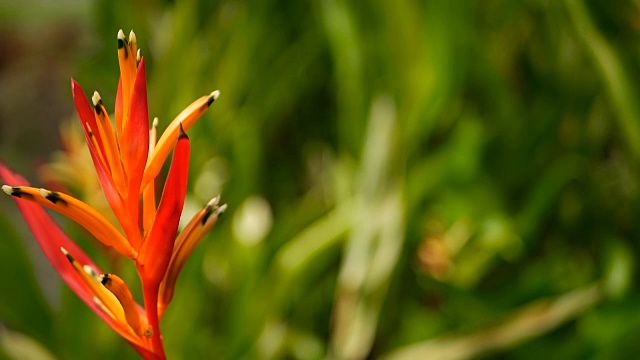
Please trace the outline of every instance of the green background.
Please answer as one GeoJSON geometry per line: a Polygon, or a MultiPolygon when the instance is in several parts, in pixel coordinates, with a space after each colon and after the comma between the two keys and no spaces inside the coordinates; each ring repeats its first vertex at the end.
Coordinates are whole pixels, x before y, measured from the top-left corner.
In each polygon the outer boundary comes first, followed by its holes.
{"type": "MultiPolygon", "coordinates": [[[[219,88],[221,97],[189,133],[192,143],[188,208],[198,208],[219,192],[230,208],[188,261],[162,325],[167,354],[172,359],[467,358],[527,359],[624,358],[640,351],[640,300],[636,264],[639,257],[640,155],[640,3],[596,0],[454,1],[240,1],[0,1],[0,159],[39,185],[39,169],[61,145],[58,126],[75,116],[68,78],[76,78],[88,93],[98,89],[107,108],[112,110],[118,76],[116,33],[134,29],[147,64],[150,116],[159,116],[161,130],[190,102],[219,88]]],[[[110,359],[135,357],[135,352],[67,289],[44,260],[10,198],[0,197],[0,358],[110,359]]],[[[115,261],[73,224],[58,216],[57,221],[103,267],[124,277],[140,298],[138,280],[130,263],[115,261]]]]}

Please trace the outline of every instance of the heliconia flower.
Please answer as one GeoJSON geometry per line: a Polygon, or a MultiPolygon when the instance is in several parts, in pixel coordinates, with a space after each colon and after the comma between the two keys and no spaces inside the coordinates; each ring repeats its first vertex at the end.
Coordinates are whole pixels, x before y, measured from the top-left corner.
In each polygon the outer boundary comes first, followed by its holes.
{"type": "Polygon", "coordinates": [[[99,212],[82,201],[64,193],[33,187],[22,177],[0,162],[0,177],[7,185],[2,186],[3,192],[14,197],[21,212],[46,256],[63,279],[82,300],[146,359],[166,359],[159,322],[172,299],[177,278],[187,259],[195,247],[216,222],[227,206],[219,204],[219,194],[198,212],[183,230],[177,235],[179,221],[186,195],[190,149],[189,139],[185,133],[219,96],[217,90],[194,101],[171,122],[161,137],[157,139],[158,118],[149,125],[145,68],[145,63],[139,52],[135,35],[132,31],[127,39],[121,29],[118,34],[118,56],[121,74],[115,104],[115,127],[111,121],[99,94],[95,91],[90,104],[79,84],[73,78],[71,82],[73,98],[100,184],[124,234],[99,212]],[[136,303],[126,283],[116,275],[103,272],[56,224],[42,207],[46,207],[61,213],[79,224],[99,241],[134,261],[142,283],[144,307],[136,303]],[[172,149],[173,155],[161,199],[156,206],[154,182],[172,149]]]}

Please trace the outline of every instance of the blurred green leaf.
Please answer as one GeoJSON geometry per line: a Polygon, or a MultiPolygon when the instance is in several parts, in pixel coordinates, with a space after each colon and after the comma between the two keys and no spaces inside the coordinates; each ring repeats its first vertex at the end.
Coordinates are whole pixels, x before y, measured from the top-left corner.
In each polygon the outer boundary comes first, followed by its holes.
{"type": "Polygon", "coordinates": [[[50,335],[52,330],[52,318],[51,309],[44,299],[35,277],[33,264],[25,250],[24,240],[20,239],[15,231],[4,217],[0,215],[0,231],[3,235],[0,244],[0,254],[11,254],[11,256],[4,256],[0,262],[0,281],[3,285],[2,294],[2,301],[0,301],[0,320],[8,326],[32,337],[47,346],[52,346],[50,335]]]}

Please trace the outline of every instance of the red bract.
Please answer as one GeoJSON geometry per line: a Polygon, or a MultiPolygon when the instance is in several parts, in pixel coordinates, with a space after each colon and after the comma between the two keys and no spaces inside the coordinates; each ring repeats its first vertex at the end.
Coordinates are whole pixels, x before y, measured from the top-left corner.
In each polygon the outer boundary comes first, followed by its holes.
{"type": "Polygon", "coordinates": [[[178,225],[186,194],[190,148],[189,139],[185,133],[219,96],[218,90],[196,100],[177,116],[156,143],[157,119],[149,126],[144,58],[139,55],[134,32],[127,39],[121,30],[118,34],[118,57],[121,71],[115,108],[115,130],[97,91],[92,97],[93,107],[88,101],[79,84],[72,79],[71,85],[73,97],[101,187],[125,234],[123,234],[96,210],[76,198],[59,192],[31,187],[26,180],[0,163],[0,179],[9,184],[1,187],[4,192],[14,197],[21,212],[43,251],[55,269],[76,294],[113,329],[124,338],[146,359],[166,359],[159,322],[172,298],[177,277],[193,249],[215,223],[227,205],[218,206],[219,196],[210,201],[189,223],[177,237],[178,225]],[[58,211],[81,225],[99,241],[136,262],[143,289],[144,308],[135,302],[126,284],[116,275],[103,273],[92,261],[55,223],[42,206],[58,211]],[[155,200],[154,181],[172,149],[174,154],[159,206],[155,200]]]}

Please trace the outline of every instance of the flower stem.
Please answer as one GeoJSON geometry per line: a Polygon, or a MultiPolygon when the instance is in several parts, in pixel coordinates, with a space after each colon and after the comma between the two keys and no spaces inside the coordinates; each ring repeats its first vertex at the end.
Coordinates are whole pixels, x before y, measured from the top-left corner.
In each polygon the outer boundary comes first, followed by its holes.
{"type": "Polygon", "coordinates": [[[151,284],[148,282],[143,282],[143,294],[148,322],[152,329],[152,347],[154,352],[158,357],[158,359],[166,359],[159,325],[158,308],[157,304],[158,300],[158,294],[159,286],[156,284],[151,284]]]}

